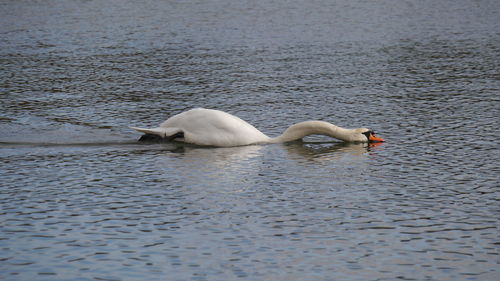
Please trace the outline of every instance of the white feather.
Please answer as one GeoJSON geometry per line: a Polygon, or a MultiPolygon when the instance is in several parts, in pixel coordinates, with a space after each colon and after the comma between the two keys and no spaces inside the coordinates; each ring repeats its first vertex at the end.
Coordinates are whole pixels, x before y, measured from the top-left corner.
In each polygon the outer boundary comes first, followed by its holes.
{"type": "Polygon", "coordinates": [[[133,127],[129,127],[142,133],[158,135],[163,138],[182,132],[185,137],[180,141],[200,145],[224,147],[248,145],[252,144],[275,143],[286,142],[300,139],[308,135],[317,134],[325,135],[349,142],[367,142],[368,140],[363,133],[369,130],[365,128],[353,129],[345,129],[323,121],[308,121],[295,124],[289,127],[282,135],[275,138],[271,138],[267,136],[250,124],[239,118],[230,114],[221,111],[201,108],[197,108],[179,114],[172,117],[161,123],[159,127],[150,129],[133,127]]]}

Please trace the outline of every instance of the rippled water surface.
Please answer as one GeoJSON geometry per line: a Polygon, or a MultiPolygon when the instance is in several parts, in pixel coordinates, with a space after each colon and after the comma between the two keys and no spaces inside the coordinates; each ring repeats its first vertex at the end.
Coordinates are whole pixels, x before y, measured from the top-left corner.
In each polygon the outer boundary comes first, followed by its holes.
{"type": "Polygon", "coordinates": [[[0,280],[499,280],[499,158],[498,147],[500,23],[499,1],[188,1],[5,1],[0,4],[0,250],[0,280]],[[388,141],[380,145],[343,144],[324,137],[307,137],[303,142],[228,148],[209,148],[174,144],[138,144],[138,135],[127,126],[155,126],[172,115],[194,107],[216,108],[235,114],[273,137],[295,122],[318,118],[345,127],[370,127],[388,141]]]}

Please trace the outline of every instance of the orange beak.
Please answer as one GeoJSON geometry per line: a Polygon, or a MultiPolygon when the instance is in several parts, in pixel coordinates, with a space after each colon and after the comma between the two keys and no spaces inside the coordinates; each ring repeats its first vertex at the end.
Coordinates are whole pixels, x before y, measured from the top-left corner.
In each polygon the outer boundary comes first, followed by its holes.
{"type": "Polygon", "coordinates": [[[373,133],[369,135],[369,142],[383,142],[386,140],[382,139],[384,138],[376,137],[373,133]]]}

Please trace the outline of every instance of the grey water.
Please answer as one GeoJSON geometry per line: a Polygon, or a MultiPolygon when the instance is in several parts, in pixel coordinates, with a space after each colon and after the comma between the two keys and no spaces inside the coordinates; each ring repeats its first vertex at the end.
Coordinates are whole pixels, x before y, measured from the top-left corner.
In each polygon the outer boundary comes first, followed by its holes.
{"type": "Polygon", "coordinates": [[[325,1],[252,1],[230,0],[186,1],[77,0],[45,1],[1,1],[0,7],[0,280],[499,280],[499,199],[500,1],[413,1],[325,1]],[[135,142],[141,136],[127,126],[154,127],[172,115],[194,107],[216,108],[238,116],[273,137],[295,122],[320,119],[345,127],[368,127],[387,140],[380,145],[344,144],[325,137],[306,137],[302,142],[227,148],[198,147],[179,143],[143,144],[135,142]]]}

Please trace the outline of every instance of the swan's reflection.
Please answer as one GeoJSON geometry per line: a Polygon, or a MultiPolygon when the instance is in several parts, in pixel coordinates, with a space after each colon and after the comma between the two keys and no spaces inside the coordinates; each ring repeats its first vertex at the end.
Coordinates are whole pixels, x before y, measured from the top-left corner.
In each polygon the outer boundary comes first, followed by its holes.
{"type": "Polygon", "coordinates": [[[310,142],[298,141],[300,142],[295,142],[284,145],[290,155],[297,155],[310,160],[335,160],[344,157],[346,154],[352,156],[361,156],[373,151],[373,149],[383,144],[384,143],[356,143],[334,142],[310,142]]]}
{"type": "Polygon", "coordinates": [[[256,145],[229,147],[205,147],[181,143],[169,143],[164,146],[165,150],[176,157],[180,157],[187,161],[206,161],[225,168],[229,162],[243,162],[252,158],[256,158],[262,155],[265,150],[269,150],[269,147],[277,147],[284,148],[287,153],[291,156],[299,156],[308,159],[318,159],[331,160],[336,159],[338,155],[347,154],[355,156],[361,156],[369,153],[373,153],[375,149],[379,149],[384,143],[356,143],[334,142],[316,142],[296,141],[279,145],[256,145]]]}
{"type": "Polygon", "coordinates": [[[170,152],[178,155],[175,155],[181,157],[186,161],[191,162],[196,162],[200,161],[212,163],[214,165],[222,167],[226,167],[228,163],[240,163],[259,156],[263,146],[259,145],[255,145],[232,147],[203,147],[180,143],[177,143],[174,147],[168,150],[170,152]]]}
{"type": "Polygon", "coordinates": [[[329,165],[334,162],[338,167],[350,163],[360,163],[355,166],[364,165],[365,155],[374,147],[367,144],[352,144],[333,142],[293,142],[280,145],[257,145],[221,148],[192,146],[181,143],[169,143],[164,145],[164,157],[160,157],[159,166],[173,178],[182,181],[183,186],[187,186],[203,188],[213,188],[216,193],[224,193],[243,192],[262,183],[262,175],[268,175],[270,169],[280,171],[284,173],[291,172],[297,169],[304,171],[308,169],[315,169],[311,162],[329,165]]]}
{"type": "Polygon", "coordinates": [[[224,193],[243,192],[249,187],[254,185],[262,165],[263,146],[259,145],[221,148],[211,147],[204,147],[182,144],[177,144],[173,147],[169,145],[168,149],[165,153],[164,164],[169,166],[169,171],[182,179],[183,185],[192,187],[213,188],[218,193],[224,193]]]}
{"type": "Polygon", "coordinates": [[[180,143],[174,143],[168,144],[167,148],[168,154],[179,159],[188,166],[193,167],[197,167],[200,171],[208,168],[215,169],[239,169],[242,165],[247,166],[259,161],[258,159],[269,153],[277,153],[276,150],[284,150],[288,156],[287,159],[301,159],[327,161],[339,159],[346,155],[358,157],[372,152],[374,148],[381,145],[383,143],[354,143],[332,142],[308,142],[298,141],[280,145],[257,145],[230,147],[223,148],[211,147],[203,147],[180,143]]]}

